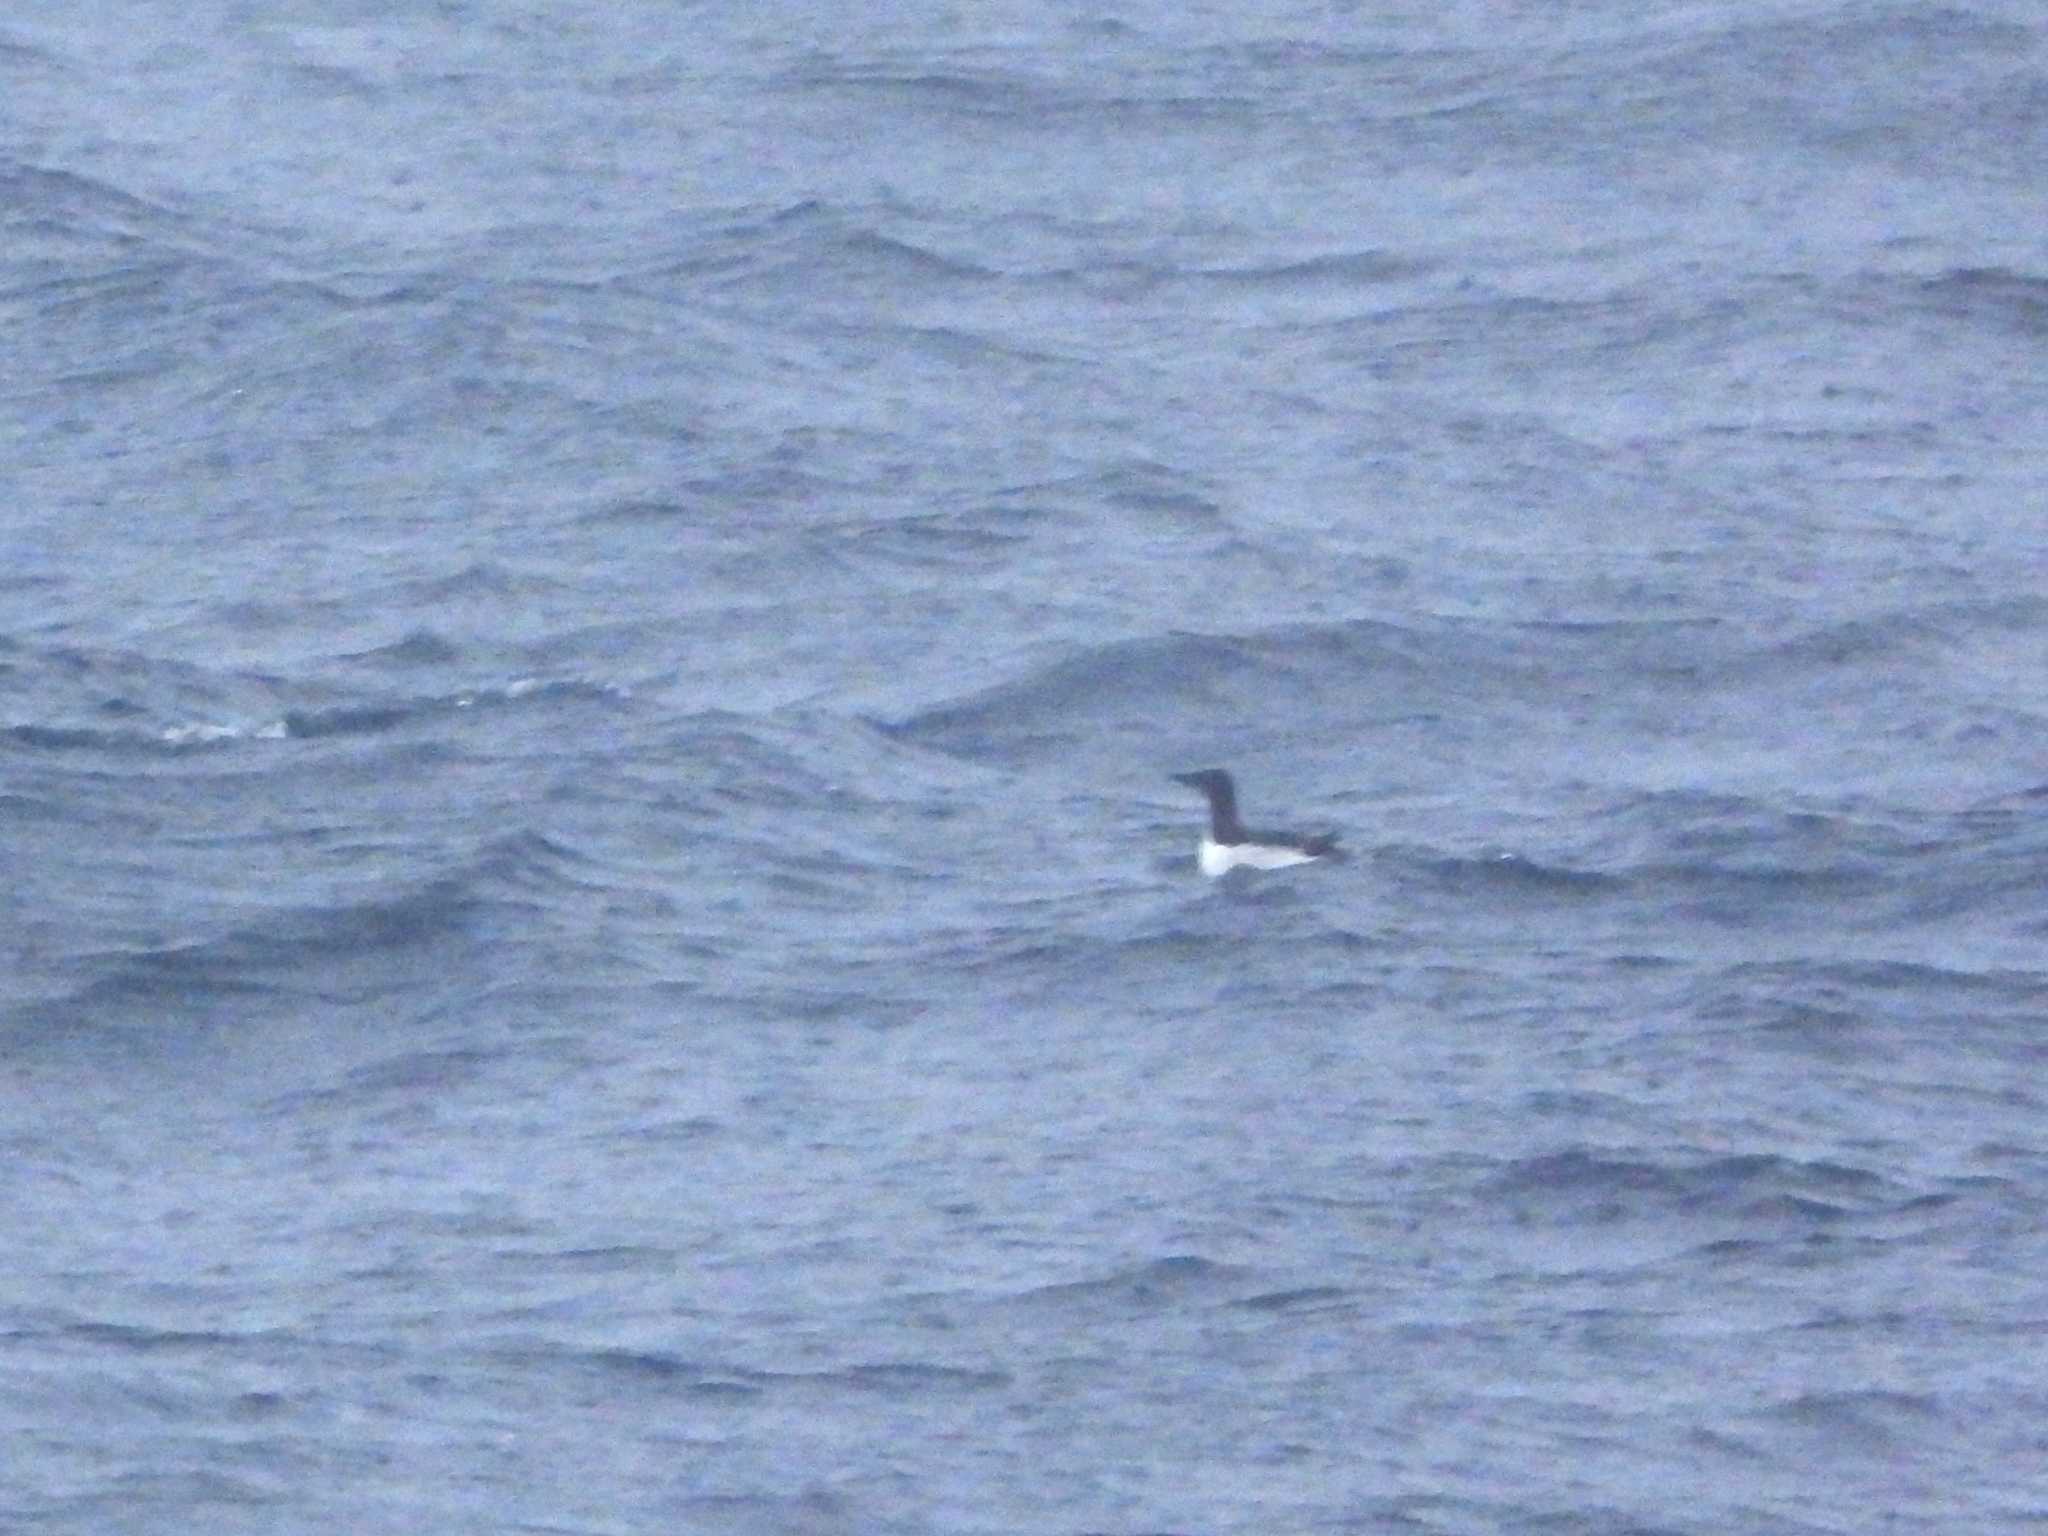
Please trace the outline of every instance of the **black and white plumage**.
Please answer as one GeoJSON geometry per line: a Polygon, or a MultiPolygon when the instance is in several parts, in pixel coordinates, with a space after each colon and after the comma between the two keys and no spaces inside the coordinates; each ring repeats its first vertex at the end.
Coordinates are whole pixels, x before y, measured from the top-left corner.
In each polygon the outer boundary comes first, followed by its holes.
{"type": "Polygon", "coordinates": [[[1171,775],[1175,780],[1204,792],[1210,806],[1210,825],[1199,846],[1198,863],[1204,875],[1216,879],[1234,868],[1277,869],[1338,855],[1336,834],[1305,835],[1291,832],[1247,829],[1239,819],[1234,782],[1227,771],[1215,768],[1171,775]]]}

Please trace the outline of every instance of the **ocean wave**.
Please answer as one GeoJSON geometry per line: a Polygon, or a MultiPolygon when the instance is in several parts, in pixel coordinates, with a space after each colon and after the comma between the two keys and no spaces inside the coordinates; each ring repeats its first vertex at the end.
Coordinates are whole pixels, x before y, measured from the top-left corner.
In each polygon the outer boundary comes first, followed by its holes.
{"type": "Polygon", "coordinates": [[[261,1017],[277,1007],[308,1002],[329,1006],[394,1005],[401,999],[432,993],[439,982],[418,960],[461,939],[488,899],[471,881],[455,875],[424,880],[388,893],[321,905],[278,907],[208,936],[71,954],[64,966],[73,979],[60,991],[11,1009],[9,1025],[27,1035],[82,1030],[89,1033],[130,1032],[135,1038],[184,1036],[205,1025],[261,1017]]]}
{"type": "Polygon", "coordinates": [[[1178,1308],[1191,1302],[1226,1302],[1245,1285],[1249,1272],[1237,1266],[1220,1263],[1191,1254],[1178,1254],[1142,1261],[1087,1279],[1057,1282],[1034,1287],[1006,1298],[1005,1305],[1035,1310],[1048,1307],[1064,1312],[1105,1312],[1133,1314],[1178,1308]]]}
{"type": "Polygon", "coordinates": [[[1954,269],[1920,281],[1920,292],[1926,305],[1948,317],[1982,323],[1999,331],[2034,340],[2048,333],[2048,276],[2000,267],[1954,269]]]}
{"type": "Polygon", "coordinates": [[[1887,1212],[1918,1196],[1872,1170],[1827,1160],[1800,1160],[1773,1153],[1733,1154],[1715,1157],[1655,1158],[1578,1147],[1516,1159],[1486,1181],[1482,1194],[1489,1203],[1511,1206],[1522,1220],[1542,1214],[1561,1223],[1635,1221],[1715,1215],[1756,1219],[1790,1216],[1803,1224],[1887,1212]]]}
{"type": "Polygon", "coordinates": [[[1739,963],[1722,973],[1725,979],[1739,984],[1753,983],[1770,995],[1789,996],[1813,991],[1879,994],[1903,992],[1932,992],[1948,998],[1980,994],[2007,998],[2018,995],[2048,999],[2048,978],[2035,971],[1973,971],[1947,966],[1896,960],[1828,960],[1810,958],[1794,960],[1762,960],[1739,963]]]}
{"type": "MultiPolygon", "coordinates": [[[[39,716],[0,725],[0,741],[28,751],[139,756],[340,736],[378,735],[460,711],[563,701],[616,701],[627,696],[627,684],[605,678],[525,676],[438,693],[337,698],[332,684],[286,685],[270,675],[212,670],[132,652],[92,652],[60,647],[15,661],[14,709],[39,716]]],[[[404,669],[445,667],[456,653],[447,641],[417,630],[403,640],[351,659],[404,669]]]]}
{"type": "Polygon", "coordinates": [[[347,659],[396,668],[433,668],[453,666],[464,659],[464,649],[452,640],[430,628],[416,628],[400,638],[355,654],[347,659]]]}
{"type": "Polygon", "coordinates": [[[1547,862],[1503,850],[1478,856],[1445,854],[1403,846],[1379,850],[1376,858],[1393,869],[1409,869],[1423,874],[1443,891],[1482,890],[1493,895],[1526,895],[1541,898],[1580,898],[1615,894],[1628,890],[1632,883],[1629,876],[1547,862]]]}
{"type": "Polygon", "coordinates": [[[1108,117],[1132,128],[1212,122],[1218,118],[1255,119],[1262,104],[1252,97],[1234,97],[1209,89],[1186,89],[1170,76],[1139,77],[1119,71],[1112,90],[1062,72],[1039,71],[1011,62],[984,61],[972,54],[917,51],[885,52],[851,62],[819,57],[781,75],[779,86],[795,94],[832,93],[883,101],[902,110],[1044,127],[1065,124],[1091,127],[1108,117]]]}
{"type": "Polygon", "coordinates": [[[551,1340],[499,1346],[498,1354],[522,1364],[589,1370],[658,1388],[714,1398],[828,1392],[921,1399],[937,1394],[970,1393],[1007,1389],[1014,1378],[1003,1370],[920,1360],[888,1359],[856,1362],[810,1370],[710,1362],[659,1349],[620,1347],[581,1347],[551,1340]]]}
{"type": "Polygon", "coordinates": [[[1813,1434],[1832,1447],[1844,1444],[1909,1446],[1917,1443],[1946,1416],[1943,1399],[1935,1394],[1873,1388],[1863,1389],[1806,1391],[1785,1399],[1762,1411],[1760,1416],[1771,1424],[1813,1434]]]}
{"type": "Polygon", "coordinates": [[[1258,701],[1270,705],[1274,690],[1302,691],[1301,673],[1312,668],[1327,671],[1331,686],[1356,683],[1403,660],[1399,631],[1388,625],[1361,623],[1330,626],[1301,626],[1255,635],[1168,634],[1088,646],[1019,677],[959,700],[929,707],[885,727],[900,738],[971,759],[1018,765],[1071,749],[1084,732],[1153,733],[1160,713],[1179,711],[1194,717],[1234,704],[1240,712],[1254,713],[1258,701]]]}

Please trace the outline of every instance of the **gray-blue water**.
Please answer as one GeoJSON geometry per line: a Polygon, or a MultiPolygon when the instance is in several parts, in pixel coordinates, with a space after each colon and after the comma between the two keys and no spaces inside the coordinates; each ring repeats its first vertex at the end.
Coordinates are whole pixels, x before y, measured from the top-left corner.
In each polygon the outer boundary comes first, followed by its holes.
{"type": "Polygon", "coordinates": [[[2048,1526],[2048,23],[2031,0],[866,7],[353,2],[95,6],[16,0],[0,17],[0,1521],[13,1533],[1687,1533],[2032,1532],[2048,1526]],[[1351,862],[1205,883],[1192,860],[1202,809],[1171,771],[1234,768],[1251,818],[1341,831],[1351,862]]]}

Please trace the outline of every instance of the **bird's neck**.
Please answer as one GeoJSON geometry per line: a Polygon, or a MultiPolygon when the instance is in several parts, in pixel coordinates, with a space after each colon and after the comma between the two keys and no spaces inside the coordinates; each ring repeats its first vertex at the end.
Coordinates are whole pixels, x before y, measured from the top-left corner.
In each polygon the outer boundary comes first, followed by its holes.
{"type": "Polygon", "coordinates": [[[1211,834],[1214,841],[1225,844],[1244,842],[1244,829],[1238,817],[1233,796],[1227,788],[1212,791],[1210,799],[1211,819],[1211,834]]]}

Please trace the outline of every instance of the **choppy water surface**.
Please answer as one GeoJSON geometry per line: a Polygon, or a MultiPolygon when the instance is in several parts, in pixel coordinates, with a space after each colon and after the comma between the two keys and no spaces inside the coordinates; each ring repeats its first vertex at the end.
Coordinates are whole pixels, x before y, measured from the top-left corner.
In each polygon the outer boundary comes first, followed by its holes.
{"type": "Polygon", "coordinates": [[[0,30],[0,1222],[0,1530],[31,1532],[2007,1532],[2048,1523],[2048,967],[2048,251],[2048,27],[2030,6],[1837,3],[1102,11],[517,6],[15,7],[0,30]],[[1252,817],[1342,830],[1350,862],[1208,885],[1193,868],[1200,807],[1167,773],[1232,766],[1252,817]]]}

